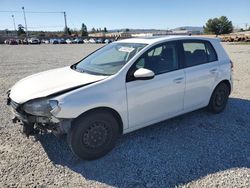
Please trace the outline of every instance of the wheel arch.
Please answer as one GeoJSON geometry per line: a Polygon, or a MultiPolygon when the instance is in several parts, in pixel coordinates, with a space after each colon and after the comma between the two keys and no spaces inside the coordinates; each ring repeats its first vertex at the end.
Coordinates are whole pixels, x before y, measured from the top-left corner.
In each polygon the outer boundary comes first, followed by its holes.
{"type": "Polygon", "coordinates": [[[215,85],[213,89],[210,94],[210,97],[208,103],[206,104],[209,104],[209,101],[210,101],[213,94],[216,88],[222,83],[226,84],[228,86],[229,90],[229,95],[231,92],[232,87],[230,81],[226,79],[225,79],[223,80],[222,80],[216,84],[215,85]]]}
{"type": "MultiPolygon", "coordinates": [[[[213,101],[213,96],[217,88],[222,84],[226,85],[228,87],[229,91],[229,96],[231,92],[232,87],[231,89],[231,84],[229,80],[225,79],[226,80],[222,80],[216,84],[212,92],[207,106],[206,107],[207,110],[213,113],[217,113],[215,114],[219,113],[224,110],[224,109],[226,105],[226,102],[225,105],[220,109],[216,107],[214,107],[213,103],[214,99],[213,101]]],[[[226,101],[227,103],[228,95],[227,97],[226,101]]]]}
{"type": "Polygon", "coordinates": [[[222,83],[226,84],[228,86],[229,90],[229,95],[231,93],[231,89],[232,89],[230,81],[226,79],[225,79],[223,80],[222,80],[215,85],[210,95],[210,97],[208,102],[209,104],[209,100],[210,101],[213,94],[216,88],[222,83]]]}
{"type": "Polygon", "coordinates": [[[216,86],[214,89],[214,91],[216,87],[222,83],[226,84],[227,85],[229,89],[229,93],[231,93],[231,89],[232,89],[230,81],[225,79],[225,80],[220,81],[216,86]]]}
{"type": "Polygon", "coordinates": [[[79,118],[85,116],[86,116],[91,113],[95,113],[103,111],[107,112],[113,115],[117,121],[119,126],[119,133],[122,134],[123,134],[123,123],[122,119],[120,115],[117,111],[112,108],[108,107],[96,107],[91,109],[90,109],[84,112],[77,117],[73,119],[72,124],[79,118]]]}

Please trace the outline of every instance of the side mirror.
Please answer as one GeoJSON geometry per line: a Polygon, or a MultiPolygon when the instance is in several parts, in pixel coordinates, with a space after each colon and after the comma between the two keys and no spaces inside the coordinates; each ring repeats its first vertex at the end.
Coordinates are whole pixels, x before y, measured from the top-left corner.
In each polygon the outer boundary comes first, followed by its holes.
{"type": "Polygon", "coordinates": [[[155,75],[154,72],[148,69],[142,68],[139,69],[134,72],[134,76],[136,80],[148,80],[154,78],[155,75]]]}

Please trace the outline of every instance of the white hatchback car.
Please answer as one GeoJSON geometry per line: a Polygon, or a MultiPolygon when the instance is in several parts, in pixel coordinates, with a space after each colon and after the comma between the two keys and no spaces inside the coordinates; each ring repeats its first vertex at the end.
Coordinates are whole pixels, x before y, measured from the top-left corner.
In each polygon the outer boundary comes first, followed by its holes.
{"type": "Polygon", "coordinates": [[[220,43],[217,39],[183,36],[168,36],[170,37],[140,38],[121,40],[107,45],[89,55],[77,63],[71,66],[47,71],[30,76],[19,81],[8,92],[8,103],[12,108],[14,115],[13,122],[21,122],[25,134],[29,135],[49,130],[56,134],[62,134],[67,133],[69,145],[74,153],[81,158],[90,160],[103,156],[113,148],[118,136],[172,117],[205,107],[214,113],[220,113],[225,107],[232,88],[232,63],[220,43]]]}

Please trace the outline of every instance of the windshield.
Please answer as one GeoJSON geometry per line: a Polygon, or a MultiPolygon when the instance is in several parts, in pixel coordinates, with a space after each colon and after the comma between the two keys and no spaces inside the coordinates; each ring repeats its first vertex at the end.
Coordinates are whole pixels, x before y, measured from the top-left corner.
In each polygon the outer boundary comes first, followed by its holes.
{"type": "Polygon", "coordinates": [[[98,50],[84,59],[75,66],[75,69],[80,72],[86,72],[91,74],[106,75],[112,75],[116,73],[133,57],[143,48],[147,45],[146,44],[132,43],[112,43],[98,50]]]}

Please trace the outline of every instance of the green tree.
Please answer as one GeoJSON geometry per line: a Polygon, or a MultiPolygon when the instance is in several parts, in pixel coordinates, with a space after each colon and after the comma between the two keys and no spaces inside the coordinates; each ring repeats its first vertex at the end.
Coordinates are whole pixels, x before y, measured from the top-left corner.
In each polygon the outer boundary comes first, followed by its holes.
{"type": "Polygon", "coordinates": [[[130,31],[127,27],[125,30],[125,32],[129,32],[130,31]]]}
{"type": "Polygon", "coordinates": [[[18,28],[17,32],[18,36],[20,36],[26,34],[24,30],[24,27],[20,24],[18,24],[18,28]]]}
{"type": "Polygon", "coordinates": [[[64,30],[64,34],[67,35],[71,35],[71,31],[69,27],[65,27],[64,30]]]}
{"type": "Polygon", "coordinates": [[[105,26],[103,31],[106,33],[107,32],[107,28],[105,26]]]}
{"type": "Polygon", "coordinates": [[[87,27],[84,23],[82,23],[81,32],[81,36],[88,36],[87,27]]]}
{"type": "Polygon", "coordinates": [[[96,32],[96,29],[94,28],[92,28],[91,32],[94,33],[96,32]]]}
{"type": "Polygon", "coordinates": [[[209,19],[204,27],[204,32],[208,34],[217,34],[215,35],[226,34],[231,33],[233,30],[233,26],[231,20],[230,22],[226,16],[222,16],[218,18],[209,19]]]}

